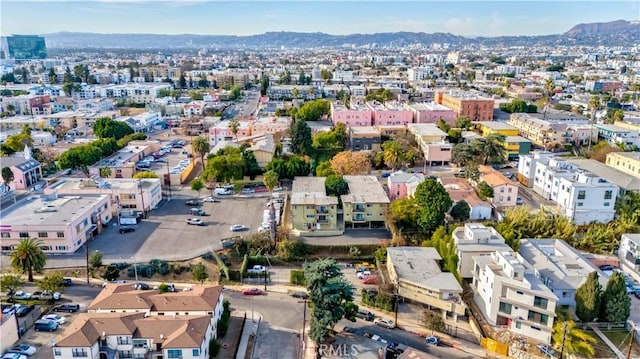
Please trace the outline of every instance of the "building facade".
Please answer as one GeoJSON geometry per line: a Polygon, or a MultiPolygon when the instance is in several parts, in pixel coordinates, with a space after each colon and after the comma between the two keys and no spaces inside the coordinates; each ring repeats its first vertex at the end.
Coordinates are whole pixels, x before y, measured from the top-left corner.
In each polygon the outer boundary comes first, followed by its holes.
{"type": "Polygon", "coordinates": [[[294,235],[317,236],[342,234],[343,228],[339,227],[337,214],[338,210],[338,198],[326,195],[325,183],[326,177],[296,177],[293,182],[291,194],[291,208],[293,231],[294,235]]]}
{"type": "Polygon", "coordinates": [[[341,196],[343,207],[344,224],[345,228],[376,228],[385,227],[385,220],[390,201],[385,191],[375,176],[364,176],[344,176],[344,180],[346,181],[349,188],[349,193],[341,196]]]}
{"type": "Polygon", "coordinates": [[[381,135],[375,127],[370,126],[354,127],[349,128],[349,140],[350,144],[349,148],[353,151],[362,151],[360,150],[369,151],[371,150],[376,151],[380,151],[381,147],[381,135]]]}
{"type": "Polygon", "coordinates": [[[473,268],[474,264],[473,257],[483,255],[490,255],[498,251],[510,250],[509,246],[505,244],[505,240],[494,228],[485,226],[480,223],[466,223],[464,226],[455,228],[451,235],[455,244],[458,257],[458,272],[463,279],[469,279],[473,277],[473,268]]]}
{"type": "Polygon", "coordinates": [[[640,154],[637,152],[612,152],[607,154],[606,161],[606,165],[627,174],[635,177],[640,179],[640,154]]]}
{"type": "Polygon", "coordinates": [[[455,112],[458,117],[466,117],[473,121],[492,121],[493,119],[494,100],[489,98],[482,97],[465,93],[452,91],[445,93],[440,92],[436,94],[435,100],[437,104],[443,105],[455,112]]]}

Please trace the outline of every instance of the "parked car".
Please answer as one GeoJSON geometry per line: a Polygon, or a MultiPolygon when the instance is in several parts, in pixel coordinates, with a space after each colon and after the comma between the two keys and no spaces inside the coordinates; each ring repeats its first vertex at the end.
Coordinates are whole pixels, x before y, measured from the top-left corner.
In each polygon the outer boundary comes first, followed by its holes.
{"type": "Polygon", "coordinates": [[[357,278],[362,280],[363,279],[367,278],[367,277],[371,276],[371,272],[367,270],[363,270],[365,271],[357,272],[357,278]]]}
{"type": "Polygon", "coordinates": [[[246,226],[238,224],[235,224],[231,226],[230,229],[232,232],[241,231],[247,230],[248,228],[246,226]]]}
{"type": "Polygon", "coordinates": [[[31,305],[27,306],[23,305],[18,305],[15,312],[18,317],[23,317],[25,316],[35,308],[35,305],[31,305]]]}
{"type": "Polygon", "coordinates": [[[30,356],[36,353],[36,347],[25,344],[17,344],[7,349],[8,354],[9,353],[17,353],[23,355],[30,356]]]}
{"type": "Polygon", "coordinates": [[[291,297],[296,298],[304,299],[308,299],[309,297],[309,296],[306,292],[302,291],[296,291],[292,293],[291,292],[291,297]]]}
{"type": "Polygon", "coordinates": [[[222,240],[221,241],[223,250],[224,249],[230,248],[234,246],[235,242],[233,239],[224,239],[222,240]]]}
{"type": "Polygon", "coordinates": [[[247,289],[243,290],[243,295],[262,295],[262,290],[261,290],[258,288],[250,288],[252,289],[247,289]]]}
{"type": "Polygon", "coordinates": [[[362,279],[362,283],[365,285],[373,285],[378,284],[377,277],[375,276],[369,276],[367,277],[362,279]]]}
{"type": "Polygon", "coordinates": [[[376,325],[384,327],[390,329],[394,329],[396,326],[395,322],[393,320],[383,319],[376,319],[374,322],[376,325]]]}
{"type": "Polygon", "coordinates": [[[32,294],[29,293],[24,291],[17,291],[13,296],[14,299],[30,299],[32,295],[32,294]]]}
{"type": "Polygon", "coordinates": [[[120,227],[118,231],[119,231],[120,234],[123,234],[133,232],[135,231],[135,227],[129,226],[122,226],[124,227],[120,227]]]}
{"type": "Polygon", "coordinates": [[[521,197],[517,197],[516,202],[517,205],[522,205],[523,203],[523,201],[521,197]]]}
{"type": "Polygon", "coordinates": [[[71,286],[73,283],[71,279],[72,278],[63,278],[63,283],[62,281],[63,286],[71,286]]]}
{"type": "Polygon", "coordinates": [[[537,347],[540,352],[546,355],[551,357],[555,357],[556,351],[548,346],[543,344],[538,344],[537,347]]]}
{"type": "Polygon", "coordinates": [[[37,320],[34,324],[34,330],[37,331],[47,331],[52,332],[57,330],[59,326],[59,324],[55,321],[51,320],[47,320],[39,319],[41,320],[37,320]]]}
{"type": "Polygon", "coordinates": [[[262,273],[267,271],[267,269],[265,266],[259,265],[254,265],[251,269],[247,270],[250,272],[257,273],[262,273]]]}
{"type": "Polygon", "coordinates": [[[199,206],[203,204],[200,201],[196,200],[188,200],[184,203],[187,205],[192,206],[199,206]]]}
{"type": "Polygon", "coordinates": [[[268,224],[264,224],[260,226],[258,230],[260,232],[269,232],[271,230],[271,226],[268,224]]]}
{"type": "Polygon", "coordinates": [[[36,291],[32,294],[31,298],[33,299],[46,300],[56,300],[56,301],[61,299],[61,294],[58,292],[51,293],[50,291],[36,291]]]}
{"type": "Polygon", "coordinates": [[[210,196],[211,197],[207,197],[202,201],[204,202],[213,203],[220,202],[220,200],[214,197],[210,196]]]}
{"type": "Polygon", "coordinates": [[[365,310],[360,309],[356,314],[356,317],[367,321],[373,321],[375,317],[375,316],[372,312],[365,310]]]}
{"type": "Polygon", "coordinates": [[[19,353],[9,352],[8,352],[2,356],[2,359],[27,359],[27,356],[19,353]]]}
{"type": "Polygon", "coordinates": [[[134,289],[139,290],[149,290],[150,288],[148,284],[140,282],[133,284],[134,289]]]}
{"type": "Polygon", "coordinates": [[[218,195],[231,195],[234,193],[230,190],[225,188],[216,188],[214,191],[215,194],[218,195]]]}
{"type": "Polygon", "coordinates": [[[190,225],[194,225],[203,226],[206,224],[201,219],[197,218],[190,218],[185,221],[190,225]]]}
{"type": "Polygon", "coordinates": [[[203,210],[199,208],[191,208],[190,210],[190,214],[192,215],[203,216],[207,216],[207,213],[203,210]]]}
{"type": "Polygon", "coordinates": [[[70,313],[79,311],[80,307],[79,304],[67,303],[54,307],[53,310],[55,312],[68,312],[70,313]]]}
{"type": "Polygon", "coordinates": [[[66,322],[66,318],[56,314],[49,314],[44,316],[43,315],[42,319],[47,320],[52,320],[56,322],[60,325],[65,324],[66,322]]]}
{"type": "Polygon", "coordinates": [[[432,335],[433,336],[427,336],[425,339],[425,340],[427,344],[431,344],[437,346],[439,341],[437,337],[432,335]]]}
{"type": "Polygon", "coordinates": [[[252,194],[256,192],[254,189],[250,188],[243,188],[241,192],[243,194],[252,194]]]}
{"type": "Polygon", "coordinates": [[[600,268],[598,269],[605,271],[612,271],[616,268],[614,266],[610,265],[602,265],[598,267],[600,268]]]}
{"type": "Polygon", "coordinates": [[[275,192],[279,192],[284,191],[284,188],[279,186],[272,189],[274,190],[271,191],[275,192]]]}

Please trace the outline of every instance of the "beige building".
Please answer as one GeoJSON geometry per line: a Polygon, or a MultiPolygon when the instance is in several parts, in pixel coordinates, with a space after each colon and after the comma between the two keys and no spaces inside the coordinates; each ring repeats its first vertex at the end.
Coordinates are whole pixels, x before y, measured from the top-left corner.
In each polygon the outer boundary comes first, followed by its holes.
{"type": "Polygon", "coordinates": [[[494,205],[499,208],[515,206],[517,204],[518,192],[518,186],[512,181],[507,178],[500,172],[488,166],[479,166],[479,181],[485,181],[493,190],[493,197],[491,200],[494,205]]]}
{"type": "Polygon", "coordinates": [[[349,193],[341,196],[343,206],[344,220],[345,228],[377,228],[385,226],[385,220],[390,201],[385,191],[380,183],[375,176],[343,176],[349,187],[349,193]]]}
{"type": "Polygon", "coordinates": [[[612,152],[607,155],[606,160],[606,165],[618,170],[622,172],[635,177],[640,178],[640,154],[637,152],[612,152]]]}
{"type": "Polygon", "coordinates": [[[292,122],[292,118],[287,116],[277,117],[261,117],[249,124],[250,130],[251,135],[273,134],[278,133],[286,133],[289,129],[292,122]]]}
{"type": "Polygon", "coordinates": [[[101,160],[89,168],[89,172],[91,176],[100,176],[100,169],[107,166],[111,171],[109,178],[132,178],[138,171],[135,164],[146,156],[150,155],[160,149],[160,142],[154,141],[131,141],[127,146],[121,149],[109,157],[101,160]]]}
{"type": "Polygon", "coordinates": [[[113,211],[109,195],[57,196],[56,193],[39,197],[31,196],[0,212],[0,241],[2,253],[10,253],[23,238],[35,238],[43,241],[43,249],[46,254],[52,254],[73,253],[84,245],[86,241],[98,235],[105,227],[113,217],[113,211]]]}
{"type": "Polygon", "coordinates": [[[293,182],[291,196],[291,210],[293,230],[293,235],[316,236],[325,236],[338,235],[343,233],[343,229],[339,227],[337,215],[338,207],[338,198],[326,195],[325,182],[326,177],[296,177],[293,182]]]}
{"type": "Polygon", "coordinates": [[[414,302],[426,305],[432,308],[441,310],[444,316],[452,316],[455,321],[458,315],[464,315],[466,306],[462,300],[462,287],[452,273],[442,272],[438,263],[442,259],[434,247],[388,247],[387,252],[387,268],[390,281],[395,285],[398,295],[414,302]]]}

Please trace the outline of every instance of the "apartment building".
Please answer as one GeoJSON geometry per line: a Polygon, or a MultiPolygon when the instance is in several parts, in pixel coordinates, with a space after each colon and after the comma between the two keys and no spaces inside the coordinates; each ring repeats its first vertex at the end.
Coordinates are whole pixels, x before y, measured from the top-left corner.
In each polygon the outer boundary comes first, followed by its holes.
{"type": "Polygon", "coordinates": [[[617,90],[622,88],[622,81],[602,80],[596,81],[589,81],[585,82],[585,89],[588,91],[596,91],[609,92],[617,90]]]}
{"type": "Polygon", "coordinates": [[[456,113],[457,117],[463,116],[468,118],[472,121],[492,121],[493,119],[494,100],[476,95],[460,92],[451,91],[447,92],[437,92],[435,98],[436,103],[443,105],[452,110],[456,113]]]}
{"type": "Polygon", "coordinates": [[[73,196],[96,195],[109,195],[111,203],[112,213],[113,217],[117,217],[120,209],[130,211],[137,212],[148,211],[157,207],[162,198],[162,193],[161,180],[157,178],[134,179],[126,178],[115,179],[94,178],[71,178],[61,177],[55,182],[44,189],[45,195],[73,196]]]}
{"type": "Polygon", "coordinates": [[[209,128],[209,142],[212,148],[221,143],[232,141],[240,138],[245,137],[251,136],[251,121],[239,121],[238,131],[235,135],[229,126],[230,122],[229,120],[225,120],[220,122],[214,126],[209,128]]]}
{"type": "Polygon", "coordinates": [[[428,103],[414,103],[407,106],[413,113],[413,123],[432,123],[437,124],[441,119],[450,126],[454,127],[457,116],[454,111],[447,107],[433,102],[428,103]]]}
{"type": "Polygon", "coordinates": [[[458,257],[458,272],[462,279],[469,279],[473,277],[472,273],[474,264],[473,257],[483,255],[487,256],[497,251],[507,251],[511,248],[505,243],[505,239],[492,227],[487,227],[480,223],[466,223],[465,225],[454,229],[452,233],[452,237],[456,246],[456,253],[458,257]]]}
{"type": "Polygon", "coordinates": [[[591,129],[587,118],[577,115],[564,115],[564,113],[540,114],[514,113],[510,117],[506,123],[518,129],[520,135],[532,141],[535,145],[546,148],[555,148],[566,144],[585,143],[589,141],[590,136],[595,143],[598,133],[597,129],[591,129]]]}
{"type": "Polygon", "coordinates": [[[380,151],[381,147],[381,135],[375,127],[369,126],[364,126],[362,127],[353,127],[349,128],[349,140],[350,144],[349,148],[353,151],[358,151],[362,150],[367,151],[372,150],[376,151],[380,151]]]}
{"type": "Polygon", "coordinates": [[[443,315],[452,317],[456,321],[458,316],[465,314],[466,306],[462,300],[462,288],[452,273],[442,272],[438,263],[442,259],[434,247],[388,247],[387,252],[387,267],[390,281],[394,284],[397,294],[407,300],[429,306],[433,309],[438,309],[442,311],[443,315]]]}
{"type": "Polygon", "coordinates": [[[387,179],[387,189],[388,195],[391,201],[404,198],[411,197],[415,194],[415,190],[420,183],[424,181],[425,177],[423,173],[406,173],[401,170],[391,173],[387,179]]]}
{"type": "Polygon", "coordinates": [[[256,135],[282,133],[286,133],[289,129],[293,121],[291,117],[286,116],[282,116],[278,117],[275,116],[271,117],[261,117],[250,123],[250,131],[251,135],[256,135]]]}
{"type": "Polygon", "coordinates": [[[372,110],[362,102],[358,101],[353,101],[347,106],[337,101],[331,102],[331,120],[333,124],[342,123],[349,128],[361,126],[372,126],[372,110]]]}
{"type": "Polygon", "coordinates": [[[520,86],[511,86],[506,90],[506,95],[510,97],[520,99],[526,101],[534,102],[542,98],[543,96],[542,92],[537,92],[535,87],[529,86],[522,87],[520,86]]]}
{"type": "Polygon", "coordinates": [[[557,297],[540,280],[536,275],[534,268],[518,254],[510,250],[508,251],[497,251],[489,255],[474,256],[472,288],[474,295],[474,301],[481,311],[485,319],[490,325],[499,327],[509,331],[515,335],[522,335],[543,343],[549,343],[553,329],[557,297]]]}
{"type": "Polygon", "coordinates": [[[500,208],[511,207],[516,205],[518,194],[518,186],[506,177],[500,172],[488,166],[479,166],[479,181],[485,181],[493,190],[494,195],[491,201],[496,207],[500,208]]]}
{"type": "Polygon", "coordinates": [[[637,152],[612,152],[607,155],[606,160],[606,165],[612,168],[624,173],[635,177],[640,179],[640,154],[637,152]]]}
{"type": "Polygon", "coordinates": [[[637,177],[608,166],[596,160],[588,159],[567,159],[570,163],[574,164],[580,168],[595,174],[618,186],[619,190],[619,197],[623,197],[627,191],[640,192],[640,176],[637,177]]]}
{"type": "Polygon", "coordinates": [[[276,100],[280,100],[293,99],[294,92],[298,92],[297,98],[312,100],[317,98],[322,95],[311,85],[271,85],[267,90],[267,96],[271,99],[276,100]]]}
{"type": "Polygon", "coordinates": [[[106,97],[109,98],[126,98],[135,103],[153,103],[156,98],[158,98],[160,91],[165,90],[171,90],[173,85],[166,83],[154,83],[150,84],[142,83],[128,83],[130,84],[118,85],[111,85],[103,86],[93,85],[91,88],[97,92],[96,96],[85,96],[84,98],[106,97]]]}
{"type": "Polygon", "coordinates": [[[11,253],[23,238],[36,238],[43,241],[42,250],[48,254],[74,253],[88,240],[99,234],[113,217],[110,199],[109,195],[59,196],[54,194],[39,197],[30,196],[5,209],[0,212],[0,235],[1,253],[11,253]]]}
{"type": "Polygon", "coordinates": [[[554,154],[550,152],[538,151],[534,152],[534,153],[526,155],[520,155],[518,163],[518,171],[517,178],[519,182],[528,187],[532,189],[534,182],[534,177],[538,168],[538,164],[541,163],[546,164],[553,155],[554,154]]]}
{"type": "Polygon", "coordinates": [[[40,162],[37,161],[31,158],[26,158],[23,156],[12,156],[8,157],[2,157],[2,167],[9,167],[13,174],[14,180],[7,184],[12,190],[24,190],[37,183],[42,177],[42,170],[40,162]]]}
{"type": "Polygon", "coordinates": [[[429,67],[412,67],[407,70],[407,76],[409,81],[422,81],[428,79],[430,79],[434,72],[433,68],[429,67]]]}
{"type": "Polygon", "coordinates": [[[620,259],[621,263],[633,269],[636,273],[640,272],[640,234],[632,233],[628,233],[622,235],[618,251],[618,255],[620,259]]]}
{"type": "Polygon", "coordinates": [[[519,252],[526,262],[530,264],[539,280],[558,298],[556,305],[564,305],[576,308],[575,292],[586,280],[588,275],[593,272],[598,272],[600,284],[605,288],[609,278],[602,274],[597,267],[564,241],[559,239],[537,239],[522,239],[520,243],[519,252]]]}
{"type": "Polygon", "coordinates": [[[639,131],[627,128],[609,124],[595,124],[593,125],[597,132],[598,136],[598,140],[604,140],[608,142],[612,145],[616,146],[620,143],[628,147],[636,146],[640,145],[639,131]]]}
{"type": "Polygon", "coordinates": [[[342,234],[343,229],[339,227],[337,216],[338,208],[338,198],[333,196],[328,196],[326,193],[325,183],[326,177],[297,177],[293,180],[291,195],[291,210],[293,231],[294,235],[314,236],[333,235],[337,235],[342,234]]]}
{"type": "Polygon", "coordinates": [[[160,143],[153,141],[132,141],[125,147],[121,149],[109,157],[101,160],[89,168],[90,175],[94,177],[100,177],[100,169],[104,167],[108,167],[111,173],[108,178],[132,178],[136,172],[137,174],[136,163],[145,157],[160,149],[160,143]]]}
{"type": "Polygon", "coordinates": [[[430,165],[435,164],[447,164],[450,162],[451,158],[452,145],[446,141],[447,134],[441,130],[434,124],[408,124],[407,127],[408,131],[414,136],[422,151],[426,162],[430,165]]]}
{"type": "Polygon", "coordinates": [[[375,176],[364,176],[344,176],[344,180],[348,183],[349,193],[341,196],[343,207],[343,215],[345,228],[376,228],[385,227],[385,220],[390,201],[383,187],[375,176]]]}
{"type": "Polygon", "coordinates": [[[397,102],[389,102],[382,104],[375,101],[371,101],[366,104],[372,110],[373,125],[406,125],[413,122],[413,112],[409,109],[405,108],[404,104],[397,102]]]}
{"type": "Polygon", "coordinates": [[[589,172],[579,169],[570,177],[560,177],[555,181],[559,182],[556,202],[561,212],[579,226],[593,222],[606,223],[612,221],[615,217],[615,203],[619,190],[617,186],[603,178],[589,172]]]}
{"type": "Polygon", "coordinates": [[[480,132],[483,137],[493,134],[498,134],[506,136],[516,136],[519,134],[519,130],[515,127],[504,122],[492,121],[481,121],[474,123],[475,128],[480,132]]]}
{"type": "Polygon", "coordinates": [[[460,201],[464,201],[470,206],[469,219],[472,220],[486,220],[492,218],[494,207],[488,202],[480,199],[476,191],[469,183],[466,179],[452,176],[442,176],[440,181],[449,195],[452,201],[452,207],[460,201]]]}

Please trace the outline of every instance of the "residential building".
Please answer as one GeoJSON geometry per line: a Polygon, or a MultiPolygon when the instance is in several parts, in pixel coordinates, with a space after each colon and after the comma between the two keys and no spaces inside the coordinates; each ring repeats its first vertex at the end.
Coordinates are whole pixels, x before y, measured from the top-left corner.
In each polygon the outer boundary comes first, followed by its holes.
{"type": "Polygon", "coordinates": [[[458,257],[458,272],[461,278],[465,279],[469,279],[473,277],[472,273],[474,264],[473,257],[483,255],[490,255],[497,251],[507,251],[511,249],[505,242],[505,239],[492,227],[487,227],[480,223],[467,223],[463,226],[453,229],[452,235],[456,248],[456,253],[458,257]]]}
{"type": "Polygon", "coordinates": [[[114,178],[105,179],[100,177],[92,178],[71,178],[61,177],[55,182],[44,189],[45,195],[57,194],[61,196],[88,195],[109,195],[110,197],[112,212],[113,217],[117,217],[120,210],[139,212],[146,212],[156,208],[159,203],[162,199],[162,193],[161,180],[158,178],[146,178],[142,179],[122,178],[118,179],[114,178]]]}
{"type": "Polygon", "coordinates": [[[360,126],[372,126],[372,110],[361,101],[352,100],[348,106],[337,101],[331,102],[331,120],[334,125],[341,123],[345,124],[348,128],[360,126]]]}
{"type": "Polygon", "coordinates": [[[255,135],[282,133],[286,133],[289,129],[293,121],[291,117],[287,116],[283,116],[279,117],[274,116],[272,117],[261,117],[250,123],[250,132],[252,136],[255,135]]]}
{"type": "Polygon", "coordinates": [[[511,160],[518,159],[520,155],[530,153],[532,148],[532,142],[526,138],[519,136],[505,136],[504,147],[507,154],[507,160],[511,160]]]}
{"type": "Polygon", "coordinates": [[[12,182],[7,185],[14,190],[24,190],[37,183],[42,177],[42,173],[41,164],[37,161],[31,158],[25,158],[25,156],[10,156],[6,157],[2,157],[2,167],[9,167],[13,174],[14,178],[12,182]]]}
{"type": "Polygon", "coordinates": [[[343,230],[339,227],[337,218],[338,206],[338,198],[333,196],[327,196],[325,186],[326,177],[297,177],[293,180],[291,195],[291,210],[293,231],[294,235],[314,236],[333,235],[342,234],[343,230]]]}
{"type": "Polygon", "coordinates": [[[424,181],[425,177],[423,173],[406,173],[400,170],[392,173],[387,178],[387,189],[388,195],[391,201],[404,198],[411,197],[415,194],[415,190],[420,183],[424,181]]]}
{"type": "Polygon", "coordinates": [[[500,172],[488,166],[479,166],[479,181],[485,181],[493,190],[493,196],[490,201],[498,208],[511,207],[516,205],[518,194],[518,186],[513,182],[507,178],[500,172]]]}
{"type": "Polygon", "coordinates": [[[322,95],[311,85],[271,85],[267,90],[267,95],[269,99],[278,100],[293,99],[294,89],[298,92],[298,98],[302,98],[308,100],[312,100],[317,98],[322,95]]]}
{"type": "Polygon", "coordinates": [[[597,134],[597,130],[592,131],[588,126],[585,130],[584,126],[588,124],[588,119],[582,116],[571,113],[567,114],[563,112],[552,112],[545,114],[515,113],[511,115],[506,123],[518,129],[520,135],[530,140],[536,145],[545,148],[553,148],[570,144],[575,144],[576,139],[580,139],[581,143],[589,140],[587,136],[592,135],[595,142],[597,134]]]}
{"type": "Polygon", "coordinates": [[[456,113],[457,117],[466,117],[473,121],[492,121],[493,119],[494,100],[476,95],[460,92],[450,91],[448,92],[437,92],[435,99],[436,103],[443,105],[451,109],[456,113]]]}
{"type": "Polygon", "coordinates": [[[522,87],[520,86],[511,86],[507,89],[506,94],[507,96],[520,99],[525,101],[534,102],[542,98],[543,96],[543,92],[535,91],[537,87],[529,86],[522,87]]]}
{"type": "Polygon", "coordinates": [[[349,128],[349,140],[350,144],[349,148],[353,151],[358,151],[362,150],[369,151],[369,150],[380,151],[381,147],[381,135],[375,127],[369,126],[364,127],[353,127],[349,128]]]}
{"type": "Polygon", "coordinates": [[[640,234],[632,233],[627,233],[622,235],[618,251],[618,255],[622,263],[627,266],[636,271],[636,273],[640,272],[640,234]]]}
{"type": "Polygon", "coordinates": [[[466,306],[462,300],[462,288],[453,274],[448,272],[442,272],[439,265],[441,258],[435,248],[429,247],[387,247],[387,269],[390,281],[395,287],[396,293],[405,299],[428,306],[432,308],[441,310],[443,314],[457,320],[457,316],[465,314],[466,306]]]}
{"type": "Polygon", "coordinates": [[[396,102],[389,102],[382,104],[375,101],[371,101],[366,104],[372,111],[373,125],[406,125],[413,122],[413,114],[411,110],[406,108],[402,103],[396,102]]]}
{"type": "Polygon", "coordinates": [[[536,275],[535,269],[518,254],[512,251],[497,251],[489,255],[473,256],[474,265],[473,272],[472,289],[474,293],[474,301],[483,314],[484,318],[490,325],[501,327],[515,335],[522,335],[543,343],[550,343],[555,314],[557,298],[540,280],[536,275]]]}
{"type": "MultiPolygon", "coordinates": [[[[265,168],[275,155],[276,145],[273,134],[269,133],[264,133],[259,135],[254,135],[240,139],[239,141],[234,142],[234,144],[245,144],[249,145],[249,150],[253,152],[258,164],[261,168],[265,168]]],[[[217,145],[216,149],[219,149],[222,145],[227,146],[222,142],[217,145]]]]}
{"type": "Polygon", "coordinates": [[[622,81],[602,80],[596,81],[585,81],[585,90],[591,91],[611,92],[622,88],[622,81]]]}
{"type": "Polygon", "coordinates": [[[162,116],[160,112],[143,112],[139,114],[134,116],[124,116],[116,118],[113,120],[127,123],[135,132],[139,132],[143,133],[152,132],[160,126],[162,122],[162,116]]]}
{"type": "Polygon", "coordinates": [[[247,137],[251,135],[251,121],[239,121],[238,131],[235,135],[229,126],[230,121],[224,120],[209,129],[209,142],[212,148],[222,142],[226,142],[235,140],[243,137],[247,137]]]}
{"type": "Polygon", "coordinates": [[[430,165],[435,164],[439,164],[443,165],[448,164],[451,158],[452,145],[446,141],[447,134],[441,130],[434,124],[408,124],[407,129],[415,138],[423,153],[426,163],[430,165]]]}
{"type": "Polygon", "coordinates": [[[386,215],[390,201],[385,191],[380,183],[375,176],[366,176],[362,175],[356,176],[350,175],[343,177],[349,188],[349,193],[341,196],[343,207],[343,215],[345,228],[379,228],[385,226],[386,215]]]}
{"type": "Polygon", "coordinates": [[[442,176],[440,180],[453,202],[453,206],[460,201],[464,201],[470,206],[469,220],[486,220],[492,218],[494,208],[488,201],[481,200],[475,190],[466,179],[454,177],[455,176],[442,176]]]}
{"type": "Polygon", "coordinates": [[[602,274],[596,266],[584,257],[575,249],[564,241],[559,239],[537,239],[524,239],[520,240],[519,253],[526,262],[530,264],[539,280],[558,298],[556,305],[564,305],[576,308],[575,295],[576,291],[586,280],[588,275],[593,272],[598,272],[600,284],[605,288],[609,278],[602,274]]]}
{"type": "Polygon", "coordinates": [[[47,254],[73,253],[84,245],[84,243],[100,233],[114,216],[109,195],[59,196],[53,194],[39,197],[34,196],[28,197],[5,209],[0,212],[0,233],[1,253],[11,253],[23,238],[35,238],[43,241],[43,251],[47,254]]]}
{"type": "Polygon", "coordinates": [[[606,165],[612,168],[620,171],[624,173],[635,177],[640,179],[640,153],[636,152],[612,152],[607,154],[606,161],[606,165]]]}
{"type": "Polygon", "coordinates": [[[562,213],[578,225],[584,225],[592,222],[607,223],[611,221],[615,218],[615,202],[618,195],[618,187],[605,179],[589,172],[582,170],[577,170],[575,174],[571,177],[562,177],[557,179],[559,188],[557,198],[558,207],[562,213]]]}
{"type": "Polygon", "coordinates": [[[108,178],[132,178],[136,172],[137,174],[136,163],[145,157],[160,149],[160,143],[156,141],[131,141],[127,146],[121,149],[109,157],[101,160],[94,165],[89,167],[89,172],[91,176],[100,177],[100,169],[104,167],[108,167],[111,173],[108,178]]]}
{"type": "Polygon", "coordinates": [[[433,102],[428,103],[414,103],[407,106],[413,113],[413,123],[432,123],[437,124],[441,119],[449,125],[454,127],[457,116],[455,112],[447,107],[433,102]]]}
{"type": "Polygon", "coordinates": [[[520,155],[518,163],[518,172],[517,177],[518,181],[529,188],[533,187],[534,181],[534,176],[538,168],[538,163],[548,163],[549,159],[554,154],[550,152],[537,151],[533,153],[528,155],[520,155]]]}
{"type": "Polygon", "coordinates": [[[15,314],[8,315],[0,313],[0,347],[5,348],[9,348],[19,341],[20,338],[18,334],[19,333],[18,326],[18,320],[16,320],[15,314]]]}
{"type": "Polygon", "coordinates": [[[577,159],[569,159],[566,160],[582,169],[595,174],[618,186],[619,190],[619,197],[624,196],[629,191],[640,192],[640,176],[637,177],[621,171],[618,169],[610,167],[596,160],[590,159],[577,159]]]}
{"type": "Polygon", "coordinates": [[[598,137],[599,140],[604,140],[608,142],[612,145],[616,146],[620,143],[628,147],[636,146],[640,145],[639,131],[618,126],[609,124],[594,124],[595,129],[597,129],[598,137]]]}
{"type": "Polygon", "coordinates": [[[518,136],[518,129],[504,122],[494,121],[481,121],[474,123],[475,128],[479,130],[483,137],[485,137],[491,134],[500,134],[506,136],[518,136]]]}
{"type": "Polygon", "coordinates": [[[192,102],[184,105],[183,108],[184,116],[188,117],[195,116],[202,116],[205,108],[205,104],[204,101],[194,101],[192,102]]]}
{"type": "Polygon", "coordinates": [[[429,67],[412,67],[407,70],[408,81],[422,81],[428,79],[430,79],[434,72],[433,68],[429,67]]]}

